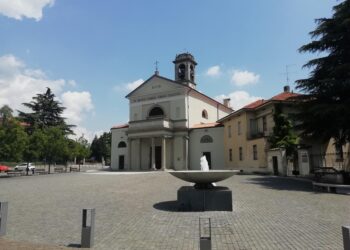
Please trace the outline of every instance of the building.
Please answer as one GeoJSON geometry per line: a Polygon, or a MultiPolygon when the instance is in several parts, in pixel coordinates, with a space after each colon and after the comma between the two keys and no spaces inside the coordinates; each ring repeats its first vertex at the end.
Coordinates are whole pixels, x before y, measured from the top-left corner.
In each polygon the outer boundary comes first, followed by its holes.
{"type": "MultiPolygon", "coordinates": [[[[287,114],[296,113],[295,102],[291,99],[299,95],[290,91],[289,86],[285,86],[283,92],[267,100],[261,99],[247,105],[223,118],[218,121],[224,125],[224,139],[225,161],[226,167],[231,168],[240,169],[246,172],[273,172],[268,163],[272,159],[268,159],[268,155],[269,147],[268,138],[273,132],[274,122],[273,115],[277,104],[281,105],[282,113],[287,114]]],[[[282,164],[281,162],[275,171],[281,174],[285,174],[286,169],[282,169],[282,164]]],[[[283,160],[273,158],[272,162],[277,160],[280,162],[283,160]]]]}
{"type": "Polygon", "coordinates": [[[229,105],[226,99],[223,104],[196,90],[195,72],[197,63],[192,55],[187,52],[176,56],[174,61],[175,81],[159,75],[158,71],[137,88],[126,96],[129,101],[129,122],[124,125],[115,126],[111,129],[112,137],[111,168],[115,171],[124,169],[131,170],[168,169],[200,169],[200,157],[205,154],[211,168],[224,169],[224,152],[222,140],[224,131],[222,125],[215,122],[233,112],[229,105]]]}

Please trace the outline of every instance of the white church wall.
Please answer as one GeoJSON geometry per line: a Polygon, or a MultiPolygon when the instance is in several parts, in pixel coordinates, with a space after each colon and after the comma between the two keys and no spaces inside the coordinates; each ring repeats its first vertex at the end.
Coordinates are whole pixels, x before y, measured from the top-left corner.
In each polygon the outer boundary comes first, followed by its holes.
{"type": "Polygon", "coordinates": [[[177,133],[173,138],[173,165],[175,170],[184,170],[186,167],[185,155],[185,151],[184,147],[185,145],[185,141],[184,137],[188,134],[181,133],[177,133]]]}
{"type": "Polygon", "coordinates": [[[199,97],[197,96],[191,96],[190,94],[189,99],[189,123],[190,127],[191,127],[196,124],[203,123],[211,123],[215,122],[219,119],[229,114],[229,112],[227,112],[223,111],[220,107],[217,107],[217,104],[207,102],[203,100],[199,99],[199,97]],[[208,117],[207,119],[202,117],[202,110],[206,110],[208,117]]]}
{"type": "Polygon", "coordinates": [[[130,170],[140,170],[141,156],[140,147],[141,139],[133,139],[131,145],[131,150],[130,150],[132,155],[131,159],[130,170]]]}
{"type": "Polygon", "coordinates": [[[112,135],[111,148],[111,167],[114,171],[119,169],[119,157],[120,155],[124,155],[124,159],[125,163],[124,165],[124,169],[128,169],[129,168],[128,159],[128,147],[129,147],[126,133],[127,129],[128,128],[122,128],[118,129],[112,129],[111,131],[112,135]],[[125,148],[118,148],[118,144],[122,141],[126,142],[127,147],[125,148]]]}
{"type": "Polygon", "coordinates": [[[216,128],[198,129],[193,129],[190,133],[190,146],[189,150],[190,160],[190,170],[200,170],[200,158],[203,154],[203,152],[210,152],[211,156],[211,169],[220,170],[225,169],[224,158],[224,148],[223,141],[224,127],[214,127],[216,128]],[[200,143],[201,138],[205,135],[209,135],[213,139],[213,143],[200,143]]]}

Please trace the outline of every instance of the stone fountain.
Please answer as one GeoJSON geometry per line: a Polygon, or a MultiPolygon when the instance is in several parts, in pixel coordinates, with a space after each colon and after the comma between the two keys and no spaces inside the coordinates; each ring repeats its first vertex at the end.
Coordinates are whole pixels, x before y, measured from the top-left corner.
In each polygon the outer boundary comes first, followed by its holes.
{"type": "Polygon", "coordinates": [[[178,205],[180,210],[191,211],[232,211],[232,192],[228,187],[216,186],[215,183],[226,179],[239,172],[238,170],[210,170],[205,156],[202,156],[200,162],[201,166],[201,170],[173,171],[168,171],[169,173],[178,178],[188,182],[194,183],[194,186],[183,186],[178,189],[177,196],[178,205]]]}

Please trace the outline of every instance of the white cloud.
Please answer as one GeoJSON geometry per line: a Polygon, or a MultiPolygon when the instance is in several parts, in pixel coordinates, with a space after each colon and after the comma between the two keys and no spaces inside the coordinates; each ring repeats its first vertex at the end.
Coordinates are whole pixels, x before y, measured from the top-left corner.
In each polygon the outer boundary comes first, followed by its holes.
{"type": "Polygon", "coordinates": [[[2,14],[8,17],[20,20],[25,17],[28,18],[32,18],[38,21],[42,18],[43,14],[43,8],[47,6],[52,7],[55,1],[56,0],[0,0],[0,14],[2,14]]]}
{"type": "Polygon", "coordinates": [[[251,96],[248,92],[244,91],[235,91],[227,95],[220,95],[214,98],[218,101],[222,103],[223,99],[229,98],[231,99],[230,102],[231,107],[235,110],[237,110],[250,103],[260,99],[264,99],[261,97],[251,96]]]}
{"type": "Polygon", "coordinates": [[[94,107],[92,103],[91,95],[90,93],[85,91],[81,92],[75,92],[67,91],[62,94],[60,99],[62,100],[62,104],[66,108],[63,114],[64,117],[67,118],[67,123],[72,124],[81,124],[82,121],[87,112],[92,111],[94,107]]]}
{"type": "Polygon", "coordinates": [[[251,84],[254,84],[258,82],[261,76],[253,72],[238,70],[234,70],[231,77],[231,82],[237,86],[243,86],[251,84]]]}
{"type": "Polygon", "coordinates": [[[58,79],[56,80],[48,79],[44,72],[39,69],[33,69],[27,68],[25,64],[19,59],[12,55],[6,55],[0,57],[0,106],[6,104],[10,106],[13,110],[19,109],[23,109],[22,103],[31,101],[32,97],[39,93],[43,93],[47,87],[51,88],[54,93],[61,93],[66,82],[64,79],[58,79]]]}
{"type": "Polygon", "coordinates": [[[213,77],[221,75],[221,70],[219,65],[216,65],[211,67],[207,70],[206,75],[213,77]]]}
{"type": "Polygon", "coordinates": [[[116,91],[132,91],[142,84],[144,81],[143,79],[140,79],[136,80],[132,82],[119,85],[114,86],[114,88],[112,88],[116,91]]]}
{"type": "Polygon", "coordinates": [[[32,69],[27,67],[24,62],[12,55],[0,56],[0,107],[6,104],[10,106],[14,110],[28,111],[21,103],[32,101],[32,97],[45,92],[47,87],[51,88],[58,100],[62,102],[63,106],[66,107],[63,116],[67,118],[67,123],[77,125],[77,127],[73,129],[77,133],[76,137],[80,137],[83,130],[86,135],[93,137],[94,133],[89,131],[82,126],[84,120],[94,108],[90,92],[84,91],[80,92],[64,91],[64,88],[76,85],[75,80],[68,80],[60,79],[54,80],[50,79],[46,76],[45,72],[40,69],[32,69]]]}

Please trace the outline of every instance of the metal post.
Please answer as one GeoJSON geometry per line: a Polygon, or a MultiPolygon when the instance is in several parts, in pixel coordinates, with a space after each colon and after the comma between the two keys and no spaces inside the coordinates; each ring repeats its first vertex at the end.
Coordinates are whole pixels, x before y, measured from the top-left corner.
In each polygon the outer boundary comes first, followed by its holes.
{"type": "Polygon", "coordinates": [[[199,250],[211,250],[211,219],[209,218],[199,218],[199,231],[200,243],[199,241],[200,246],[199,250]],[[207,220],[207,233],[205,233],[205,227],[203,224],[203,231],[202,229],[202,225],[201,220],[207,220]],[[202,232],[204,232],[203,235],[202,236],[202,232]]]}
{"type": "Polygon", "coordinates": [[[350,226],[342,226],[342,230],[343,240],[344,250],[350,250],[350,226]]]}
{"type": "Polygon", "coordinates": [[[8,202],[0,202],[0,236],[2,236],[6,235],[6,226],[7,222],[8,206],[8,202]]]}
{"type": "Polygon", "coordinates": [[[95,209],[93,208],[89,209],[83,209],[82,212],[82,226],[81,243],[81,247],[84,248],[89,248],[93,247],[94,243],[94,237],[95,217],[95,209]],[[88,223],[88,219],[89,213],[87,212],[90,212],[90,223],[88,223]]]}

